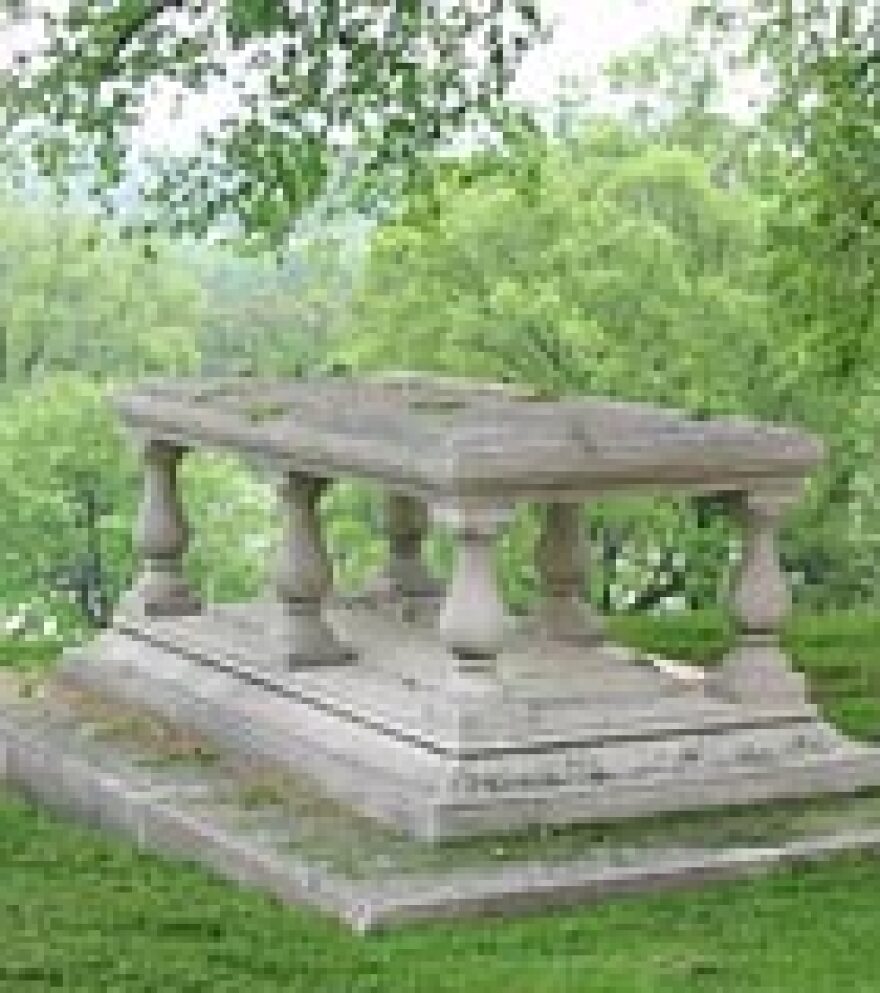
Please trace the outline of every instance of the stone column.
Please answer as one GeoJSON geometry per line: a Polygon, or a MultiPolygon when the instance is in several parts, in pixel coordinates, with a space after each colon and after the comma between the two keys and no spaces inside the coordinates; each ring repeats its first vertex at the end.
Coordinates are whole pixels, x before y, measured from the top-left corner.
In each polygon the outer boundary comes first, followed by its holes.
{"type": "Polygon", "coordinates": [[[422,546],[427,534],[429,519],[428,509],[423,502],[404,494],[389,493],[386,504],[386,517],[389,542],[389,576],[394,593],[401,598],[418,600],[439,596],[442,592],[442,585],[428,573],[422,554],[422,546]]]}
{"type": "Polygon", "coordinates": [[[494,659],[502,646],[506,624],[505,611],[495,572],[494,545],[498,532],[512,517],[512,510],[507,507],[462,504],[433,507],[435,520],[451,529],[455,545],[455,558],[452,577],[438,623],[438,630],[454,658],[453,676],[494,673],[494,659]]]}
{"type": "Polygon", "coordinates": [[[590,646],[602,642],[605,636],[603,620],[582,597],[587,580],[588,549],[585,539],[580,504],[554,502],[546,505],[542,531],[535,550],[536,565],[541,586],[541,598],[536,609],[536,619],[541,630],[548,638],[590,646]]]}
{"type": "Polygon", "coordinates": [[[738,641],[708,684],[722,695],[743,702],[758,704],[805,705],[807,700],[804,676],[791,670],[789,661],[779,646],[779,630],[790,608],[790,594],[779,560],[776,538],[783,514],[799,499],[799,491],[792,486],[744,493],[735,498],[733,509],[743,527],[743,549],[732,597],[733,614],[738,626],[738,641]]]}
{"type": "Polygon", "coordinates": [[[422,551],[429,524],[429,513],[424,502],[405,494],[390,492],[385,499],[385,526],[389,544],[389,555],[385,568],[368,583],[366,595],[380,602],[391,603],[401,608],[405,619],[413,619],[429,607],[435,606],[443,594],[443,584],[429,573],[424,561],[422,551]]]}
{"type": "Polygon", "coordinates": [[[123,613],[151,617],[171,616],[198,613],[202,605],[182,575],[182,561],[190,536],[178,493],[177,473],[179,464],[185,449],[181,446],[157,440],[150,439],[141,443],[141,456],[143,464],[143,493],[135,528],[135,546],[141,561],[141,572],[120,604],[123,613]]]}
{"type": "Polygon", "coordinates": [[[318,514],[318,502],[329,481],[292,473],[285,473],[277,487],[283,516],[283,535],[275,576],[275,594],[282,608],[279,634],[282,660],[292,667],[343,663],[352,659],[353,653],[339,642],[323,615],[324,605],[332,584],[332,577],[323,542],[318,514]]]}

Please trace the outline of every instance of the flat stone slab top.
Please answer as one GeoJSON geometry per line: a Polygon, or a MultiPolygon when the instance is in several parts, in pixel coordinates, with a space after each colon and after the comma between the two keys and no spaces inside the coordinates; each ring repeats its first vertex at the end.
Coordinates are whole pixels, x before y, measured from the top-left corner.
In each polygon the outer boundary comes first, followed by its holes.
{"type": "Polygon", "coordinates": [[[723,490],[749,488],[756,480],[799,479],[816,467],[824,452],[819,440],[799,430],[730,417],[699,420],[683,412],[641,403],[585,398],[548,398],[524,388],[413,376],[388,376],[371,380],[167,379],[148,381],[115,397],[115,406],[129,429],[149,437],[188,446],[226,447],[280,467],[330,478],[348,475],[374,479],[424,495],[483,493],[528,495],[551,486],[555,497],[566,491],[588,493],[622,485],[723,490]]]}

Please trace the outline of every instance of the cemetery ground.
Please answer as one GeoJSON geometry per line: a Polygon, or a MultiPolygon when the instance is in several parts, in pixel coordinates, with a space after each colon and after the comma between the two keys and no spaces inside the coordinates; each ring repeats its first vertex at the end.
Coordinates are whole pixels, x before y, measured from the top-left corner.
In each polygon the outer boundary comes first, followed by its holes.
{"type": "MultiPolygon", "coordinates": [[[[613,898],[594,906],[516,918],[410,925],[363,937],[312,911],[281,906],[271,898],[223,881],[197,867],[139,852],[133,844],[53,815],[8,789],[0,791],[0,991],[212,991],[324,991],[328,993],[482,991],[513,993],[732,991],[814,992],[880,990],[880,861],[876,852],[844,855],[822,863],[790,865],[753,878],[646,896],[613,898]]],[[[865,612],[792,617],[786,633],[787,644],[827,716],[850,735],[880,741],[880,615],[865,612]]],[[[720,614],[612,618],[612,633],[620,640],[661,656],[711,664],[728,643],[729,627],[720,614]]],[[[10,640],[0,643],[0,664],[34,684],[50,668],[58,647],[10,640]]],[[[747,815],[750,827],[773,814],[765,808],[747,815]]],[[[699,814],[684,821],[699,830],[699,814]]]]}

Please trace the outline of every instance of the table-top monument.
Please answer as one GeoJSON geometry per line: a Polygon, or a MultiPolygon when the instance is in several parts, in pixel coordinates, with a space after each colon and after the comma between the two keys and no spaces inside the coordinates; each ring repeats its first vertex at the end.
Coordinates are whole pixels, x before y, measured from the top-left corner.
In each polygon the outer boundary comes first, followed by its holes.
{"type": "Polygon", "coordinates": [[[144,487],[136,537],[142,567],[106,632],[64,660],[65,680],[153,709],[206,735],[223,747],[306,774],[331,796],[387,824],[427,839],[833,792],[880,783],[880,752],[847,739],[821,718],[777,638],[790,601],[774,543],[777,529],[823,455],[820,443],[799,430],[735,418],[700,419],[645,404],[577,397],[549,398],[521,388],[411,375],[389,375],[368,380],[155,380],[115,396],[116,409],[143,457],[144,487]],[[743,530],[743,554],[731,600],[739,640],[705,680],[684,679],[607,639],[601,618],[583,599],[587,565],[582,507],[600,496],[627,491],[715,494],[726,499],[743,530]],[[182,576],[189,528],[177,489],[177,468],[186,451],[202,446],[235,451],[274,477],[284,528],[270,587],[254,603],[205,604],[182,576]],[[317,506],[325,487],[342,478],[366,479],[385,490],[389,557],[383,573],[356,597],[333,591],[317,506]],[[543,531],[535,552],[541,595],[532,616],[508,617],[494,570],[493,545],[519,502],[541,504],[543,531]],[[455,546],[453,574],[445,589],[428,573],[420,549],[431,522],[449,529],[455,546]]]}

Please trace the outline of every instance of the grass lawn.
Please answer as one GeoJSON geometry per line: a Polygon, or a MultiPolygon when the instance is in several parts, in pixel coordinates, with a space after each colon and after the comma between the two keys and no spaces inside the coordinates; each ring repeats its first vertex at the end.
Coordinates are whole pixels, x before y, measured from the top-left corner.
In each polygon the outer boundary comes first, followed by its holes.
{"type": "MultiPolygon", "coordinates": [[[[138,853],[133,845],[57,819],[8,793],[0,797],[0,991],[163,991],[359,993],[366,991],[429,993],[452,991],[511,993],[734,991],[796,993],[880,992],[880,858],[852,855],[823,865],[782,869],[767,877],[684,892],[618,899],[594,908],[517,919],[414,926],[388,934],[359,938],[313,912],[281,908],[271,899],[213,878],[201,870],[138,853]]],[[[880,741],[880,615],[794,619],[785,638],[830,716],[853,735],[880,741]]],[[[708,615],[695,624],[676,618],[614,619],[615,636],[663,655],[703,661],[716,656],[730,637],[721,618],[708,615]]],[[[25,664],[41,667],[41,652],[33,647],[25,664]]],[[[22,657],[5,646],[0,655],[8,663],[22,657]]]]}

